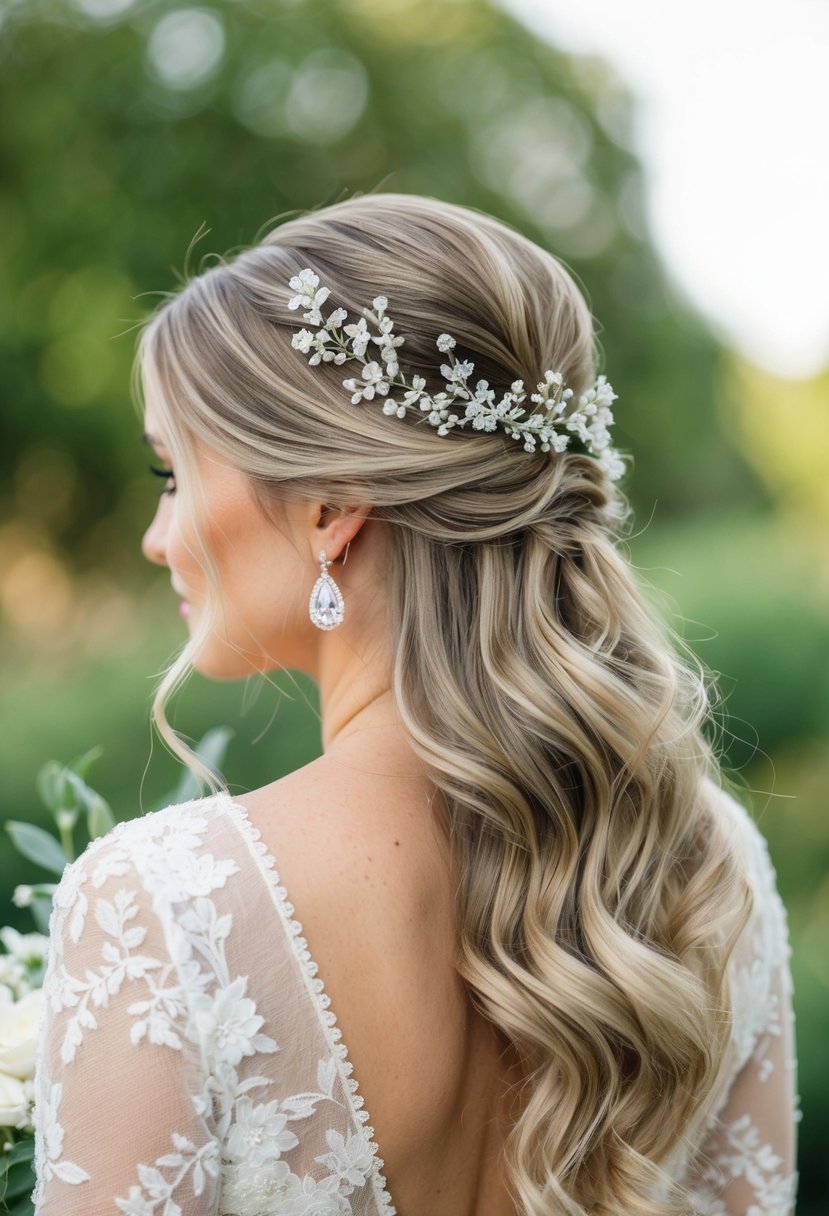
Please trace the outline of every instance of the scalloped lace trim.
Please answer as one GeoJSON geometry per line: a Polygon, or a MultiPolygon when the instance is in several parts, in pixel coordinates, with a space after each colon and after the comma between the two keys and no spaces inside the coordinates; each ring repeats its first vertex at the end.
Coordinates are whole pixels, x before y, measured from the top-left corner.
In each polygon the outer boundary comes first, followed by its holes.
{"type": "Polygon", "coordinates": [[[261,833],[252,823],[245,807],[228,794],[220,792],[214,796],[236,811],[261,870],[273,894],[275,902],[288,930],[288,934],[294,953],[301,965],[301,969],[337,1065],[356,1120],[361,1126],[374,1162],[373,1181],[374,1193],[379,1205],[380,1216],[398,1216],[388,1191],[385,1177],[382,1171],[383,1163],[363,1098],[358,1091],[358,1082],[353,1076],[353,1067],[334,1012],[330,1007],[330,997],[325,991],[323,980],[318,975],[318,966],[311,955],[299,921],[294,916],[295,909],[288,896],[287,889],[281,883],[275,859],[261,839],[261,833]]]}

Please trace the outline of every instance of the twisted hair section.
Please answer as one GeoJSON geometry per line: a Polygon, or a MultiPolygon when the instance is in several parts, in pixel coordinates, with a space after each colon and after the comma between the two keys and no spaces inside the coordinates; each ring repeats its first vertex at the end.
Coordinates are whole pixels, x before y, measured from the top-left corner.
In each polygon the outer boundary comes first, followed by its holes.
{"type": "MultiPolygon", "coordinates": [[[[408,736],[442,794],[442,820],[456,881],[457,965],[478,1008],[516,1049],[524,1066],[506,1151],[511,1184],[521,1216],[668,1216],[688,1209],[670,1166],[709,1110],[726,1055],[731,1021],[726,963],[749,910],[746,886],[714,809],[718,766],[702,731],[710,712],[705,677],[649,606],[623,550],[628,504],[592,458],[574,453],[528,454],[502,435],[445,435],[348,400],[338,366],[311,367],[290,348],[297,320],[287,309],[287,280],[309,265],[331,289],[331,304],[355,314],[379,292],[388,296],[405,343],[399,358],[407,372],[429,376],[437,334],[449,331],[490,384],[533,383],[543,368],[558,368],[577,393],[595,377],[596,349],[589,307],[562,263],[496,221],[460,207],[396,194],[350,200],[280,225],[258,245],[196,277],[158,310],[143,332],[138,361],[186,483],[198,484],[191,440],[201,440],[248,474],[263,511],[294,497],[340,504],[368,500],[390,530],[389,631],[395,640],[391,681],[408,736]]],[[[185,760],[189,751],[168,725],[163,707],[200,643],[195,637],[159,686],[153,711],[161,736],[185,760]]],[[[191,502],[196,536],[200,504],[191,502]]]]}

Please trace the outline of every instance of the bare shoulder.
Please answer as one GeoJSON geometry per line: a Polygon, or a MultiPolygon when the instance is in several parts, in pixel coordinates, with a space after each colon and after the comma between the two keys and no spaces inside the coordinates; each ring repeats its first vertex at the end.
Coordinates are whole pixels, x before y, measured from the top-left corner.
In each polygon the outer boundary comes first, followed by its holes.
{"type": "Polygon", "coordinates": [[[345,896],[356,915],[366,914],[369,918],[386,903],[398,906],[423,894],[433,897],[434,890],[422,891],[439,882],[444,853],[434,821],[430,787],[423,778],[402,778],[365,766],[334,763],[324,756],[301,769],[239,798],[277,862],[281,877],[298,903],[301,893],[307,901],[305,909],[322,912],[329,901],[341,906],[345,896]]]}
{"type": "Polygon", "coordinates": [[[446,860],[434,822],[427,781],[388,776],[367,765],[332,763],[325,757],[240,799],[273,856],[321,970],[326,966],[332,983],[341,974],[346,987],[355,973],[362,972],[361,991],[369,991],[373,976],[410,967],[451,931],[451,904],[446,860]]]}

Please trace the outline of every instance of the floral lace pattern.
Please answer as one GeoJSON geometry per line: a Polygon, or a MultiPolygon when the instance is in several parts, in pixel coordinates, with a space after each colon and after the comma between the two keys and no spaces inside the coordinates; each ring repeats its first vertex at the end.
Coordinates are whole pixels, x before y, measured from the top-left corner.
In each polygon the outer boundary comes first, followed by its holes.
{"type": "MultiPolygon", "coordinates": [[[[38,1046],[35,1204],[37,1213],[92,1211],[97,1201],[128,1216],[176,1216],[209,1212],[224,1216],[393,1216],[367,1117],[348,1077],[351,1070],[320,982],[274,870],[262,860],[257,835],[239,807],[228,820],[235,856],[218,856],[212,846],[225,801],[212,799],[171,807],[117,827],[67,869],[55,897],[46,988],[50,1018],[38,1046]],[[227,909],[250,882],[252,858],[262,886],[281,911],[285,929],[270,957],[283,953],[282,965],[307,1004],[309,992],[315,997],[316,1047],[311,1083],[287,1089],[278,1070],[266,1067],[282,1050],[251,992],[251,976],[235,972],[228,954],[236,913],[227,909]],[[80,1086],[89,1085],[87,1099],[96,1093],[88,1070],[118,1066],[121,1056],[135,1049],[145,1052],[147,1068],[179,1078],[176,1104],[184,1113],[180,1123],[156,1129],[163,1151],[123,1162],[118,1189],[100,1191],[96,1179],[101,1160],[119,1151],[102,1148],[100,1134],[84,1142],[74,1110],[66,1112],[66,1087],[71,1086],[77,1110],[80,1086]],[[306,1140],[320,1148],[308,1161],[306,1140]],[[315,1124],[314,1137],[303,1135],[307,1124],[315,1124]]],[[[294,1058],[284,1072],[309,1080],[294,1058]]]]}
{"type": "Polygon", "coordinates": [[[794,1129],[799,1116],[796,1097],[790,953],[786,913],[776,889],[776,879],[765,841],[741,805],[728,797],[725,802],[754,894],[754,909],[731,964],[733,1018],[731,1075],[707,1124],[705,1137],[689,1173],[700,1216],[788,1216],[794,1209],[797,1182],[794,1129]]]}
{"type": "MultiPolygon", "coordinates": [[[[48,1014],[39,1039],[36,1078],[36,1216],[63,1216],[106,1211],[142,1216],[395,1216],[374,1137],[330,1003],[276,868],[243,806],[223,794],[166,808],[117,826],[66,869],[54,898],[45,989],[48,1014]]],[[[693,1192],[696,1211],[707,1216],[790,1216],[797,1177],[793,1167],[794,1068],[786,925],[764,841],[743,808],[725,798],[755,893],[755,911],[732,962],[734,1018],[731,1065],[713,1114],[675,1173],[693,1192]]]]}

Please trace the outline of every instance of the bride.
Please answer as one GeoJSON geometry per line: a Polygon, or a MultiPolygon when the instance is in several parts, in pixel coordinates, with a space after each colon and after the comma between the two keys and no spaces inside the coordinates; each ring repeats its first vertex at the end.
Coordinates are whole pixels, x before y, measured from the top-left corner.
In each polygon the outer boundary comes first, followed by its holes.
{"type": "Polygon", "coordinates": [[[147,430],[164,484],[142,551],[168,570],[190,638],[158,689],[153,716],[167,744],[209,781],[211,795],[121,823],[67,868],[55,898],[37,1074],[36,1209],[39,1216],[392,1216],[669,1216],[786,1216],[794,1207],[794,1072],[786,923],[763,838],[724,784],[701,731],[708,709],[701,675],[674,655],[669,634],[647,608],[618,542],[629,513],[617,485],[626,463],[611,443],[613,389],[597,371],[593,317],[571,278],[557,259],[490,217],[430,199],[391,194],[352,199],[276,226],[259,244],[193,278],[146,322],[137,358],[147,430]],[[238,799],[201,767],[165,719],[166,698],[190,668],[222,681],[289,667],[309,673],[320,686],[323,755],[314,762],[238,799]]]}

